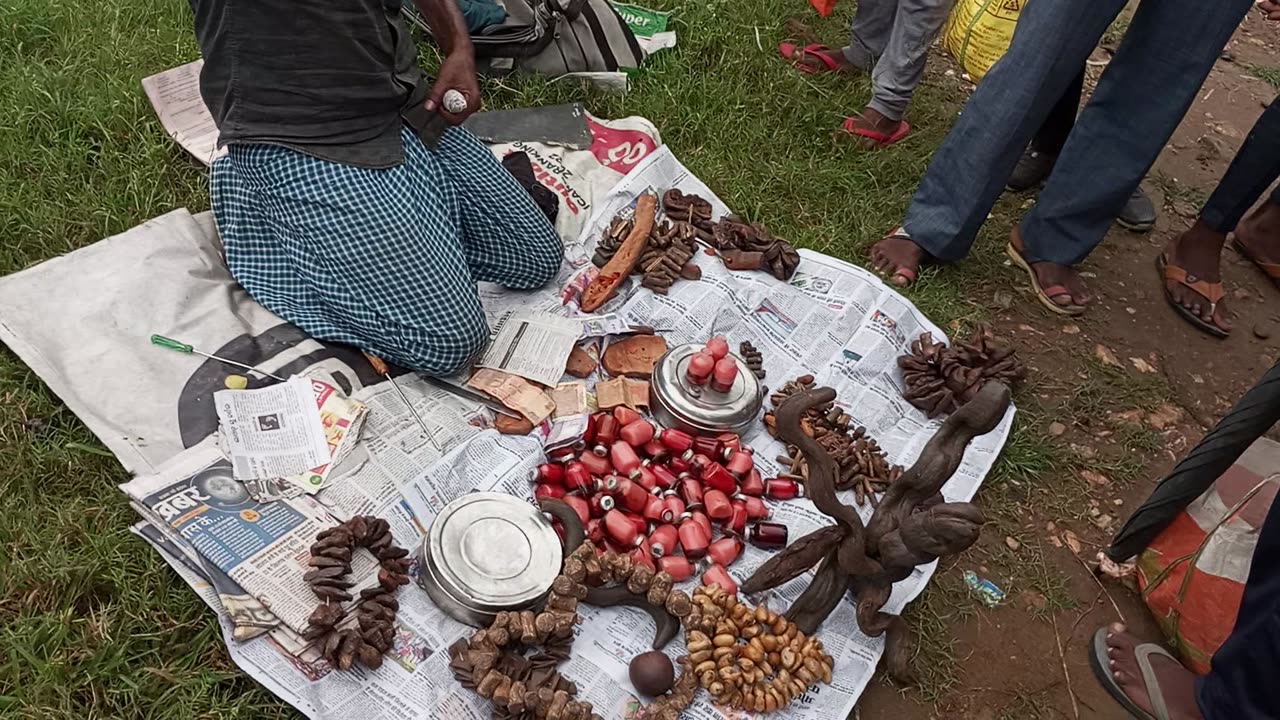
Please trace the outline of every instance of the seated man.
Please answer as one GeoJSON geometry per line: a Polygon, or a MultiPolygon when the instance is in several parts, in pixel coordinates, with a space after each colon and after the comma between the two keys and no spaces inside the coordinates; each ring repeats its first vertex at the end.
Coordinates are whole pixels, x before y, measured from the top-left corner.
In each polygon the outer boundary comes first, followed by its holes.
{"type": "Polygon", "coordinates": [[[492,281],[512,289],[534,289],[557,277],[564,244],[531,199],[476,138],[457,126],[481,104],[471,45],[461,16],[453,0],[417,0],[445,56],[434,86],[428,87],[418,68],[413,41],[399,14],[399,0],[354,0],[295,3],[282,0],[192,0],[197,37],[205,60],[200,89],[229,154],[213,163],[210,179],[211,204],[232,274],[256,301],[319,339],[349,344],[425,374],[444,375],[463,369],[483,350],[489,335],[474,283],[492,281]],[[450,126],[431,148],[418,136],[427,124],[419,119],[437,111],[450,126]],[[466,97],[466,109],[448,113],[441,101],[450,88],[466,97]]]}

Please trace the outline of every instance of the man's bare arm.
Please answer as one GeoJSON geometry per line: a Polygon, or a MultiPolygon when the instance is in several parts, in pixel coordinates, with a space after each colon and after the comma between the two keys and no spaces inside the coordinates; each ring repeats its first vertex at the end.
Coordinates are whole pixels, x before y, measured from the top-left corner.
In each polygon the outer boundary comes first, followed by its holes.
{"type": "Polygon", "coordinates": [[[431,30],[433,36],[446,57],[460,51],[470,54],[472,49],[464,19],[455,0],[413,0],[419,9],[431,30]]]}
{"type": "Polygon", "coordinates": [[[462,123],[467,117],[479,109],[481,104],[480,92],[477,79],[472,45],[462,14],[454,0],[414,0],[431,30],[432,34],[445,56],[440,66],[437,78],[425,105],[428,111],[438,111],[448,122],[455,125],[462,123]],[[468,103],[466,109],[458,113],[450,113],[442,107],[443,94],[452,89],[462,93],[468,103]]]}

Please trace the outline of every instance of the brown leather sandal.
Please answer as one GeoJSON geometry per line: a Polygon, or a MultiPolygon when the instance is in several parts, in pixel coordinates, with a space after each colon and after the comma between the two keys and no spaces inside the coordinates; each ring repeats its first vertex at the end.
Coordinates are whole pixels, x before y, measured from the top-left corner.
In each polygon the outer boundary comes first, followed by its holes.
{"type": "Polygon", "coordinates": [[[1170,306],[1189,323],[1202,331],[1219,338],[1228,337],[1229,332],[1211,321],[1207,321],[1180,303],[1173,295],[1169,288],[1168,282],[1180,284],[1210,302],[1210,316],[1216,313],[1218,303],[1222,300],[1225,293],[1221,282],[1212,283],[1202,280],[1190,274],[1183,268],[1169,263],[1166,254],[1162,252],[1156,258],[1156,266],[1159,272],[1161,287],[1170,306]]]}

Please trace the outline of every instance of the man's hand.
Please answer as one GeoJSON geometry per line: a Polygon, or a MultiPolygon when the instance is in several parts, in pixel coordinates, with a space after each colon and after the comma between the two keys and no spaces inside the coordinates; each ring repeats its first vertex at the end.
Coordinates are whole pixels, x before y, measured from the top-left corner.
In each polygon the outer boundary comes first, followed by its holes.
{"type": "Polygon", "coordinates": [[[1258,4],[1259,9],[1266,14],[1267,18],[1272,21],[1280,21],[1280,3],[1275,0],[1261,0],[1258,4]]]}
{"type": "Polygon", "coordinates": [[[446,57],[439,69],[437,77],[425,106],[428,111],[437,111],[450,125],[459,125],[481,107],[481,96],[471,48],[468,44],[465,48],[459,48],[446,57]],[[444,108],[443,98],[446,92],[451,89],[459,91],[466,99],[467,103],[465,111],[457,113],[451,113],[444,108]]]}

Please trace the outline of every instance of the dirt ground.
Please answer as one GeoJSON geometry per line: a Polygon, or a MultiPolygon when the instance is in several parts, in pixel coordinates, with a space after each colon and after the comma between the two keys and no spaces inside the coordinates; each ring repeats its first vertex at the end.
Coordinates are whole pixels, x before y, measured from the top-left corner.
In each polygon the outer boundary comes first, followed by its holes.
{"type": "MultiPolygon", "coordinates": [[[[1086,565],[1173,464],[1280,355],[1280,292],[1231,248],[1224,253],[1224,280],[1237,327],[1228,340],[1216,340],[1193,329],[1166,306],[1153,262],[1162,245],[1189,225],[1261,112],[1278,92],[1259,68],[1275,70],[1280,31],[1252,12],[1235,36],[1144,184],[1161,211],[1154,231],[1142,236],[1116,228],[1086,264],[1088,281],[1097,298],[1092,310],[1080,320],[1052,318],[1033,302],[1022,275],[1011,268],[999,275],[1001,285],[982,288],[995,301],[999,332],[1015,341],[1031,369],[1040,406],[1020,409],[1036,418],[1067,463],[1057,488],[1006,488],[981,491],[1003,515],[985,534],[979,546],[946,567],[937,576],[938,587],[914,614],[913,625],[944,634],[945,656],[955,671],[938,687],[903,690],[878,676],[864,697],[855,716],[867,720],[909,717],[996,719],[1128,717],[1094,681],[1085,652],[1092,632],[1122,615],[1141,634],[1155,640],[1159,634],[1135,591],[1112,579],[1096,580],[1086,565]],[[1008,601],[992,610],[972,601],[959,577],[967,568],[1008,587],[1008,601]],[[1079,539],[1079,553],[1063,540],[1068,530],[1079,539]]],[[[1015,215],[1031,197],[1011,200],[1015,215]]],[[[1094,57],[1105,63],[1107,53],[1100,49],[1094,57]]],[[[923,650],[916,663],[931,656],[923,650]]]]}

